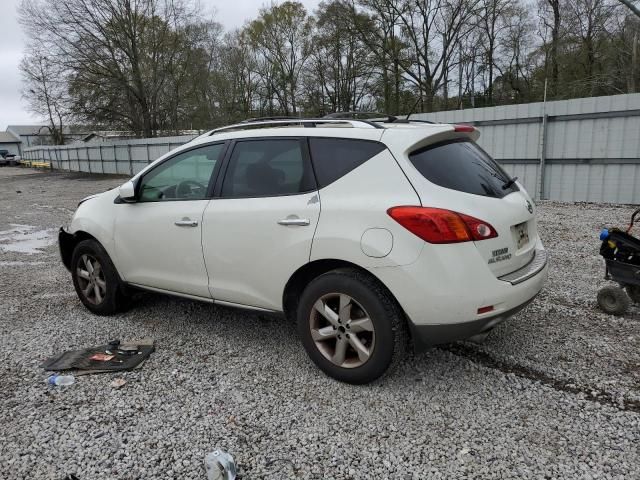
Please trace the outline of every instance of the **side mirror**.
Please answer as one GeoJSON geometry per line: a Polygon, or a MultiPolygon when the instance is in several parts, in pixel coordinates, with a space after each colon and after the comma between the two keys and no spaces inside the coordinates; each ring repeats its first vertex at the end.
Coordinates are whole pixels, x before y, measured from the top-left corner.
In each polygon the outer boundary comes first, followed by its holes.
{"type": "Polygon", "coordinates": [[[122,201],[127,202],[136,202],[135,191],[135,184],[131,181],[129,181],[119,187],[119,195],[122,201]]]}

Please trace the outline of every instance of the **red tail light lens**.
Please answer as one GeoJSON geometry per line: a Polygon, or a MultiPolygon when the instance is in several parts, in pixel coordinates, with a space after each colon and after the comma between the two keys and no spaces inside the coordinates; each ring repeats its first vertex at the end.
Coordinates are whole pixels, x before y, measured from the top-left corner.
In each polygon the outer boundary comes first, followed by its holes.
{"type": "Polygon", "coordinates": [[[457,132],[466,133],[470,133],[475,131],[475,127],[474,127],[470,125],[458,124],[459,125],[454,125],[454,131],[457,132]]]}
{"type": "Polygon", "coordinates": [[[388,208],[387,213],[396,221],[408,230],[420,238],[430,243],[438,244],[457,243],[471,241],[477,241],[497,237],[498,235],[494,228],[488,223],[473,217],[448,210],[428,207],[406,206],[388,208]]]}

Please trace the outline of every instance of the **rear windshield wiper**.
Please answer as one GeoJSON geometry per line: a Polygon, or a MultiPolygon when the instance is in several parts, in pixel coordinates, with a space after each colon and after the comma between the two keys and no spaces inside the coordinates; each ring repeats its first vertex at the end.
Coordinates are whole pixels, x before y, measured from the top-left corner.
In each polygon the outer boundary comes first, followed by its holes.
{"type": "Polygon", "coordinates": [[[505,190],[509,188],[514,185],[514,184],[518,179],[518,177],[517,176],[513,176],[515,177],[511,178],[503,184],[502,189],[505,190]]]}

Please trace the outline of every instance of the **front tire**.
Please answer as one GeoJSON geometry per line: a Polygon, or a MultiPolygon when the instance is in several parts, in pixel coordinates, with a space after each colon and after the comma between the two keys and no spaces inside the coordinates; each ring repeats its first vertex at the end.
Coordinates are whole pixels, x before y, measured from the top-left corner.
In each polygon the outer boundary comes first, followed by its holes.
{"type": "Polygon", "coordinates": [[[402,360],[408,350],[409,336],[403,312],[388,291],[375,279],[356,270],[347,269],[331,271],[317,278],[308,285],[301,296],[297,311],[298,330],[304,347],[314,363],[329,376],[343,382],[354,384],[368,383],[393,370],[402,360]]]}
{"type": "Polygon", "coordinates": [[[73,252],[71,263],[71,269],[74,287],[79,298],[86,308],[98,315],[112,315],[124,309],[128,304],[123,285],[115,268],[104,248],[96,240],[85,240],[78,243],[73,252]]]}

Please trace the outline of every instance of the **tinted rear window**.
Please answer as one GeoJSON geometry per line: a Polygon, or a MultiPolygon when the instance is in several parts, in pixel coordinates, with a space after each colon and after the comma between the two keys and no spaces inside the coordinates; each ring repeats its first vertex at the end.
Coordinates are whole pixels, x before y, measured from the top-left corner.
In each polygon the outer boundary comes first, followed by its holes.
{"type": "Polygon", "coordinates": [[[445,142],[429,146],[414,152],[409,155],[410,160],[422,175],[431,182],[446,188],[473,194],[500,198],[519,190],[515,183],[507,188],[503,188],[510,178],[498,163],[494,160],[475,143],[467,140],[458,140],[445,142]]]}
{"type": "Polygon", "coordinates": [[[348,173],[385,149],[385,146],[377,142],[362,140],[331,138],[309,138],[310,151],[318,183],[320,188],[325,187],[348,173]]]}

